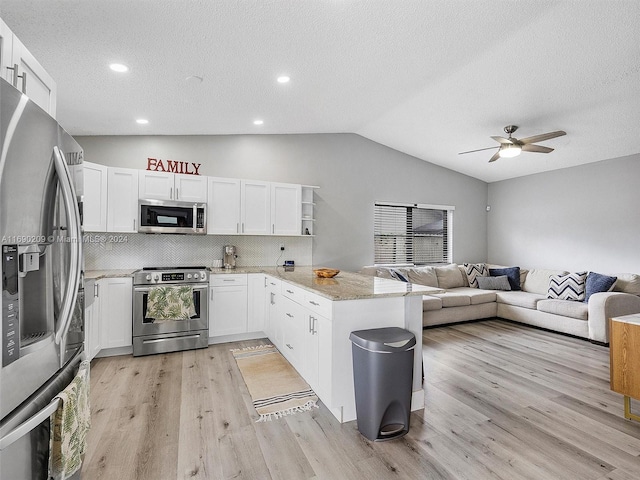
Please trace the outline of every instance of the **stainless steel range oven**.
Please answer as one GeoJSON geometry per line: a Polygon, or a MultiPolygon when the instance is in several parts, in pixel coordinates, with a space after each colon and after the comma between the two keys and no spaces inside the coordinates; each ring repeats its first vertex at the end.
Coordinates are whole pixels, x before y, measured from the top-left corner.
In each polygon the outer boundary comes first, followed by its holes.
{"type": "Polygon", "coordinates": [[[205,267],[187,267],[167,268],[151,267],[134,272],[133,287],[133,355],[137,356],[200,348],[206,348],[208,344],[208,273],[205,267]]]}

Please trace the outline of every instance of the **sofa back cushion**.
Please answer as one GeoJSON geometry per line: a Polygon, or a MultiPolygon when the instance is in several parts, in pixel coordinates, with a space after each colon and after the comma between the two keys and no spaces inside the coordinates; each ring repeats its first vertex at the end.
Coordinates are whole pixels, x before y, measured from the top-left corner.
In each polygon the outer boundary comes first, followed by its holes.
{"type": "Polygon", "coordinates": [[[438,279],[436,274],[435,267],[427,266],[423,266],[419,267],[412,267],[407,269],[408,277],[410,283],[413,283],[433,287],[438,287],[438,279]]]}
{"type": "Polygon", "coordinates": [[[456,263],[444,266],[435,267],[438,283],[438,287],[445,289],[460,287],[465,287],[465,282],[461,269],[456,263]]]}
{"type": "Polygon", "coordinates": [[[522,286],[522,290],[527,292],[534,293],[546,296],[549,288],[549,279],[551,275],[563,275],[568,273],[567,271],[561,270],[531,269],[527,274],[525,281],[522,286]]]}
{"type": "Polygon", "coordinates": [[[628,293],[640,296],[640,275],[628,273],[620,273],[615,275],[617,280],[614,286],[613,291],[628,293]]]}

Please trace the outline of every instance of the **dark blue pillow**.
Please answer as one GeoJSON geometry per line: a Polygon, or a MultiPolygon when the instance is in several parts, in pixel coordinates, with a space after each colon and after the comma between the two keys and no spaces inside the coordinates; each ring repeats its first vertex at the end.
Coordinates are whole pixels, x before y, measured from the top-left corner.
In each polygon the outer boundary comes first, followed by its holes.
{"type": "Polygon", "coordinates": [[[586,280],[585,297],[583,302],[587,303],[591,295],[595,293],[606,292],[610,289],[617,280],[617,277],[608,276],[594,272],[589,272],[586,280]]]}
{"type": "Polygon", "coordinates": [[[389,272],[391,276],[395,279],[403,282],[408,283],[408,279],[401,273],[397,270],[395,269],[390,269],[389,272]]]}
{"type": "Polygon", "coordinates": [[[520,267],[508,267],[510,268],[489,269],[490,276],[507,276],[512,291],[521,291],[520,282],[520,267]]]}

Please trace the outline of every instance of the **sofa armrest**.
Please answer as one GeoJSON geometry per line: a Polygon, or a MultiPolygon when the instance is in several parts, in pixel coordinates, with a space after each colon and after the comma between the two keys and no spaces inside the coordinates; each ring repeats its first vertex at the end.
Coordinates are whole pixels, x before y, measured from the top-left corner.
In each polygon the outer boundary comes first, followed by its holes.
{"type": "Polygon", "coordinates": [[[595,341],[605,343],[609,343],[609,318],[636,313],[640,313],[640,297],[635,295],[619,292],[605,292],[593,294],[589,299],[588,306],[588,321],[589,339],[595,341]]]}

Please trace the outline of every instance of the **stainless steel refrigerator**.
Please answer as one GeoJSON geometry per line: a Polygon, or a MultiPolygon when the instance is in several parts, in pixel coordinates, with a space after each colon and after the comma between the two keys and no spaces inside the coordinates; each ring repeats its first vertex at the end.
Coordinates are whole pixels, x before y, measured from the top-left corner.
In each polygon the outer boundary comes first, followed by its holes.
{"type": "Polygon", "coordinates": [[[82,235],[82,148],[48,114],[7,82],[0,78],[0,245],[2,257],[2,294],[0,300],[2,316],[2,367],[0,371],[0,478],[15,480],[48,479],[49,435],[49,417],[59,404],[55,396],[74,379],[83,356],[84,326],[84,309],[82,235]]]}

